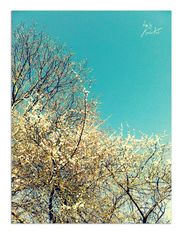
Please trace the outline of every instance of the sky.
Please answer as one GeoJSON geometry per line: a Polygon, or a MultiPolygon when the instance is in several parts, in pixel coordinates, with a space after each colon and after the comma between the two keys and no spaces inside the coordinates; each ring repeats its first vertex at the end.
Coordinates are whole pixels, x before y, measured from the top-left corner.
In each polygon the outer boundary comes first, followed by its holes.
{"type": "Polygon", "coordinates": [[[153,133],[162,133],[165,131],[171,136],[171,11],[52,11],[14,11],[12,14],[12,23],[13,29],[18,24],[22,22],[29,25],[33,22],[37,23],[39,28],[43,29],[52,38],[66,44],[80,59],[87,58],[89,67],[93,69],[91,76],[95,81],[91,90],[91,94],[98,98],[100,103],[99,109],[102,119],[106,119],[106,125],[116,130],[120,128],[122,123],[124,127],[128,124],[132,128],[150,135],[153,133]]]}

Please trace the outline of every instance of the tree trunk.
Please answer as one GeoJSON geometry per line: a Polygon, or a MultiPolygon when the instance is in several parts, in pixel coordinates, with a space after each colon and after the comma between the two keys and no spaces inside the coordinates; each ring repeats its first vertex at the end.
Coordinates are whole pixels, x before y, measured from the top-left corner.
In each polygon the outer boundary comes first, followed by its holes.
{"type": "Polygon", "coordinates": [[[143,224],[146,224],[147,222],[147,218],[145,216],[143,219],[143,224]]]}
{"type": "Polygon", "coordinates": [[[55,192],[54,188],[53,188],[50,194],[49,199],[49,206],[48,204],[49,211],[48,216],[49,214],[49,223],[55,223],[55,219],[53,213],[53,204],[54,190],[55,192]]]}

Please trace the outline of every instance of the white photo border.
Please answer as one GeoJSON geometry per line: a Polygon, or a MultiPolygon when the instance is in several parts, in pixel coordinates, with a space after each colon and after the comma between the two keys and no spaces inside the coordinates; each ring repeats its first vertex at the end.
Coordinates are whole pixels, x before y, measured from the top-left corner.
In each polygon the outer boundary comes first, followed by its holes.
{"type": "Polygon", "coordinates": [[[0,225],[2,238],[11,238],[46,238],[62,237],[71,238],[121,238],[125,237],[132,238],[172,238],[181,233],[183,206],[181,195],[182,191],[182,179],[183,159],[181,158],[182,148],[182,132],[183,119],[182,106],[183,98],[181,73],[182,75],[182,57],[181,53],[183,42],[182,26],[181,25],[182,19],[181,0],[173,1],[168,0],[164,1],[156,0],[130,0],[126,1],[120,0],[53,0],[33,0],[29,1],[21,0],[1,0],[0,5],[0,117],[0,143],[1,147],[0,164],[0,225]],[[164,225],[132,225],[128,224],[112,225],[49,225],[12,225],[10,212],[11,202],[11,153],[10,149],[11,145],[11,117],[10,112],[11,60],[11,11],[14,10],[74,10],[129,10],[133,11],[148,10],[167,10],[172,11],[172,146],[173,144],[172,163],[173,191],[173,208],[172,224],[164,225]]]}

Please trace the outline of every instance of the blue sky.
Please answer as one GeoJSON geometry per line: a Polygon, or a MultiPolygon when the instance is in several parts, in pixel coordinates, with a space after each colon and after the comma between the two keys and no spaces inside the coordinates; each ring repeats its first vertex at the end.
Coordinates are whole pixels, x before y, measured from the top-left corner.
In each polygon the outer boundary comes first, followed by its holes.
{"type": "Polygon", "coordinates": [[[38,11],[34,12],[28,11],[21,11],[19,12],[13,12],[13,27],[22,22],[29,24],[35,22],[47,33],[52,37],[67,45],[80,58],[87,58],[89,66],[93,69],[92,76],[96,80],[91,90],[93,94],[98,97],[101,104],[99,110],[103,119],[110,117],[105,124],[117,130],[121,124],[125,125],[126,121],[130,127],[148,134],[157,133],[161,133],[165,130],[171,135],[171,12],[167,11],[96,11],[62,11],[48,12],[38,11]],[[148,34],[140,37],[144,29],[143,24],[145,22],[152,25],[152,29],[162,28],[159,34],[148,34]]]}

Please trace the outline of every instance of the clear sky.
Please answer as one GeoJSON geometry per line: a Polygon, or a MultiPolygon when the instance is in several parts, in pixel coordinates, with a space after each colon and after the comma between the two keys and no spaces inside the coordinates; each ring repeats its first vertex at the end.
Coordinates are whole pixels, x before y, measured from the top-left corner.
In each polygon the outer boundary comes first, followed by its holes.
{"type": "Polygon", "coordinates": [[[62,43],[66,43],[69,48],[76,53],[79,58],[87,58],[89,66],[93,69],[92,76],[96,79],[92,89],[93,94],[99,98],[101,115],[103,119],[110,117],[105,124],[117,130],[121,124],[125,125],[127,121],[129,126],[148,134],[157,133],[161,133],[165,130],[171,135],[171,12],[167,11],[110,11],[77,11],[67,11],[43,12],[45,11],[27,12],[23,11],[21,12],[13,12],[13,27],[22,22],[29,24],[35,22],[52,37],[58,39],[62,43]],[[144,22],[150,27],[143,36],[141,35],[145,29],[144,22]]]}

